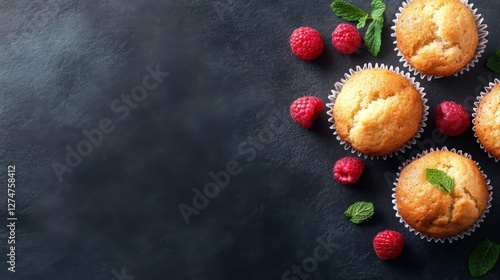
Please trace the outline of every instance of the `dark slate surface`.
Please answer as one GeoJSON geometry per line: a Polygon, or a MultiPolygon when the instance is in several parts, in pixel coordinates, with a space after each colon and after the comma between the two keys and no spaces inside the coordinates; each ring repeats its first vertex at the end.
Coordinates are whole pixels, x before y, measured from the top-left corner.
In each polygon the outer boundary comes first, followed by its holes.
{"type": "MultiPolygon", "coordinates": [[[[480,163],[494,188],[500,185],[499,164],[488,158],[475,141],[472,130],[458,138],[432,138],[435,126],[430,120],[418,145],[398,158],[366,160],[367,169],[361,180],[353,186],[342,186],[332,180],[331,167],[337,158],[349,155],[331,134],[325,112],[309,132],[292,122],[287,112],[289,104],[300,95],[313,94],[326,102],[330,90],[349,68],[368,62],[402,66],[393,50],[390,27],[400,1],[388,0],[382,50],[378,58],[371,57],[365,49],[353,56],[342,56],[329,44],[331,31],[342,21],[331,12],[328,1],[306,1],[220,0],[118,1],[6,0],[0,7],[0,126],[1,178],[0,205],[1,279],[403,279],[468,279],[467,258],[473,247],[486,238],[500,243],[498,192],[494,192],[493,207],[480,228],[472,235],[451,244],[429,243],[408,232],[395,218],[391,203],[391,176],[383,177],[384,172],[395,173],[403,160],[423,149],[446,146],[464,150],[480,163]],[[326,43],[324,54],[316,62],[304,62],[294,57],[289,48],[288,39],[294,28],[305,25],[320,30],[326,43]],[[384,228],[402,232],[407,242],[403,255],[396,261],[384,262],[375,257],[371,243],[373,236],[384,228]],[[7,165],[16,166],[16,273],[8,272],[7,165]],[[201,210],[190,216],[188,225],[178,209],[182,203],[193,208],[194,188],[214,187],[211,172],[227,183],[207,201],[197,201],[201,210]],[[376,213],[371,222],[361,225],[351,224],[342,214],[348,205],[360,199],[375,203],[376,213]],[[148,78],[151,71],[165,72],[155,80],[148,78]],[[93,134],[94,144],[89,143],[82,130],[93,134]],[[305,262],[309,272],[293,272],[305,262]],[[60,182],[53,168],[55,164],[62,173],[60,182]],[[79,160],[72,151],[78,150],[86,155],[79,160]],[[325,243],[328,249],[314,253],[317,247],[325,243]],[[62,170],[67,156],[72,166],[62,170]],[[140,102],[127,99],[132,91],[140,102]],[[144,79],[149,90],[141,88],[144,79]],[[98,128],[107,131],[99,137],[98,128]],[[313,267],[315,257],[322,260],[313,267]]],[[[435,106],[444,99],[463,103],[472,113],[472,102],[486,84],[497,76],[485,67],[486,58],[500,47],[498,1],[473,1],[489,26],[488,47],[476,67],[462,76],[422,82],[429,99],[431,120],[435,106]]],[[[498,264],[484,279],[499,279],[500,268],[498,264]]],[[[352,1],[368,10],[368,1],[352,1]]]]}

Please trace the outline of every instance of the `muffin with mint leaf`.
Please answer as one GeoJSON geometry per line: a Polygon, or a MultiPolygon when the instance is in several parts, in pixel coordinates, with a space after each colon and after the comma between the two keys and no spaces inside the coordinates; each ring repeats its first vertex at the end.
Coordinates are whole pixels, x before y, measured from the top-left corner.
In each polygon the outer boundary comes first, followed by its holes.
{"type": "Polygon", "coordinates": [[[447,240],[450,242],[471,234],[483,219],[490,206],[491,196],[491,186],[477,164],[468,155],[454,149],[449,151],[445,148],[441,150],[431,150],[413,160],[406,163],[402,168],[395,186],[393,197],[394,208],[397,212],[396,216],[412,231],[429,241],[431,240],[443,242],[447,240]]]}

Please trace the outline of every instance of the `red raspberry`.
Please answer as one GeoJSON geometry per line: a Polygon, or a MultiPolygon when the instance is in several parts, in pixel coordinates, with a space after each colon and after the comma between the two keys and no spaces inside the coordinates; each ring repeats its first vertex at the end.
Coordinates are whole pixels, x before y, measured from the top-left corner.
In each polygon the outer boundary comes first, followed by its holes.
{"type": "Polygon", "coordinates": [[[305,96],[295,100],[290,107],[290,114],[294,120],[308,130],[312,126],[313,122],[318,118],[322,111],[324,107],[323,102],[319,98],[312,96],[305,96]]]}
{"type": "Polygon", "coordinates": [[[388,260],[397,258],[401,254],[404,247],[404,240],[403,236],[399,233],[394,231],[386,230],[381,232],[377,233],[373,240],[373,245],[376,255],[380,258],[384,260],[388,260]]]}
{"type": "Polygon", "coordinates": [[[298,57],[304,60],[313,60],[319,57],[322,53],[324,48],[324,44],[320,34],[317,30],[309,27],[301,27],[294,30],[290,38],[290,43],[293,53],[298,57]]]}
{"type": "Polygon", "coordinates": [[[445,101],[440,103],[436,109],[435,116],[435,122],[438,129],[444,134],[451,136],[457,136],[463,133],[467,130],[471,123],[469,114],[466,109],[462,106],[454,102],[450,101],[445,101]]]}
{"type": "Polygon", "coordinates": [[[345,157],[338,160],[335,164],[333,168],[334,178],[336,180],[342,184],[348,184],[355,183],[363,173],[365,166],[364,162],[361,159],[353,157],[345,157]]]}
{"type": "Polygon", "coordinates": [[[357,51],[361,45],[362,38],[358,30],[352,25],[343,23],[338,25],[332,34],[332,43],[335,48],[340,52],[344,54],[351,54],[357,51]]]}

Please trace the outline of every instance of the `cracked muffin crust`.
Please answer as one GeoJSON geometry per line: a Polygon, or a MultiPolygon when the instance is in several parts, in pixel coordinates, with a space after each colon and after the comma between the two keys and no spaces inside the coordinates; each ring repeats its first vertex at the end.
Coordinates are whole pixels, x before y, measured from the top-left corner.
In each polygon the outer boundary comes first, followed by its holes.
{"type": "Polygon", "coordinates": [[[386,69],[372,68],[359,71],[354,74],[346,81],[337,97],[332,109],[332,114],[338,135],[348,144],[358,151],[370,156],[385,156],[401,147],[418,132],[423,112],[423,106],[422,97],[412,83],[403,76],[386,69]]]}
{"type": "Polygon", "coordinates": [[[493,156],[500,159],[500,120],[498,117],[500,114],[500,84],[498,84],[492,88],[490,92],[483,96],[478,106],[475,119],[475,131],[479,141],[488,152],[493,156]]]}
{"type": "Polygon", "coordinates": [[[404,167],[400,175],[395,191],[398,211],[401,217],[407,224],[420,233],[433,237],[442,238],[454,235],[472,226],[487,208],[489,195],[487,184],[482,174],[474,161],[466,157],[450,151],[442,150],[432,152],[413,161],[404,167]],[[451,193],[447,194],[428,182],[425,173],[425,168],[435,168],[445,172],[454,179],[455,187],[451,193]]]}
{"type": "Polygon", "coordinates": [[[467,7],[458,0],[413,0],[403,10],[396,25],[396,39],[398,48],[408,62],[418,71],[423,74],[439,76],[449,76],[459,71],[473,58],[479,41],[477,28],[473,14],[467,7]]]}

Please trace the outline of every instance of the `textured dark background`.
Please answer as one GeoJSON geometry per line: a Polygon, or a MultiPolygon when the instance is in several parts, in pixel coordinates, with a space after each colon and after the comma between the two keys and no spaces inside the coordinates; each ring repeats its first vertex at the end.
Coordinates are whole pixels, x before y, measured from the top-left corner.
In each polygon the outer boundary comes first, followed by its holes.
{"type": "MultiPolygon", "coordinates": [[[[467,257],[476,244],[487,238],[500,243],[500,198],[495,190],[491,211],[476,232],[453,244],[428,242],[407,231],[395,217],[391,202],[391,184],[382,174],[396,172],[403,159],[423,149],[446,146],[464,150],[480,163],[494,188],[500,185],[499,164],[489,159],[476,142],[470,128],[465,135],[440,141],[432,141],[434,108],[442,100],[453,100],[463,104],[472,112],[473,99],[487,83],[497,77],[485,67],[486,58],[500,47],[498,0],[473,1],[489,26],[488,47],[476,67],[461,76],[421,82],[429,98],[430,120],[418,145],[398,158],[365,160],[367,167],[362,179],[353,186],[343,186],[333,181],[331,169],[337,158],[349,155],[332,135],[325,112],[308,132],[292,121],[286,110],[294,99],[305,94],[317,95],[326,103],[330,89],[349,69],[367,62],[402,66],[393,50],[390,26],[401,1],[387,0],[382,49],[378,58],[371,57],[365,48],[351,56],[342,56],[330,45],[331,31],[342,21],[328,8],[331,1],[195,0],[139,1],[53,1],[7,0],[0,5],[0,167],[0,222],[0,279],[273,279],[282,279],[283,274],[314,254],[318,236],[334,243],[332,253],[306,279],[468,279],[467,257]],[[67,145],[74,149],[85,137],[81,131],[96,129],[103,118],[114,120],[114,131],[104,135],[101,143],[60,181],[51,167],[54,162],[65,163],[67,145]],[[178,208],[181,203],[193,206],[194,187],[200,190],[213,180],[208,173],[225,170],[228,163],[238,165],[238,174],[230,177],[229,184],[186,224],[178,208]],[[326,44],[323,55],[315,62],[303,62],[291,53],[287,39],[298,26],[311,26],[321,33],[326,44]],[[170,75],[126,116],[110,110],[114,101],[141,84],[148,67],[157,67],[170,75]],[[7,167],[13,163],[17,169],[16,208],[16,274],[7,271],[7,167]],[[371,242],[374,235],[385,228],[403,233],[407,243],[402,256],[396,261],[383,262],[374,255],[371,242]],[[342,214],[349,204],[361,200],[373,201],[377,212],[372,220],[362,225],[352,225],[342,214]]],[[[500,268],[498,264],[484,279],[499,279],[500,268]]],[[[366,10],[370,8],[368,1],[352,0],[366,10]]]]}

